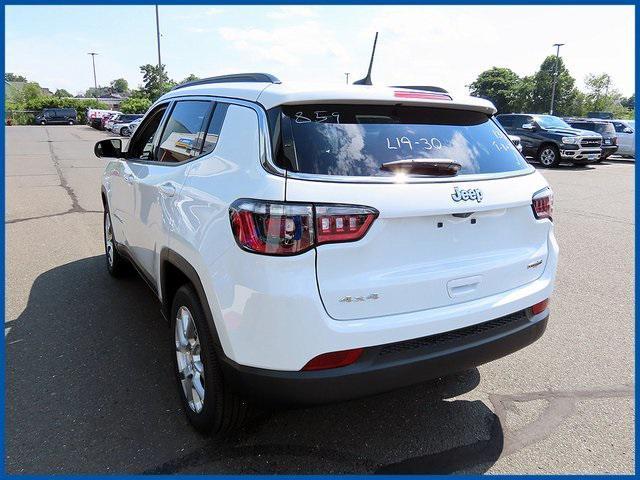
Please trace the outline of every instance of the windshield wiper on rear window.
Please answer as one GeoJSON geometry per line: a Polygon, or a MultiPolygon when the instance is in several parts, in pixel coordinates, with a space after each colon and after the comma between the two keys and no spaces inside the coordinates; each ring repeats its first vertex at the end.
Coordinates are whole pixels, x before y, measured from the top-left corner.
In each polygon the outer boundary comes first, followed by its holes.
{"type": "Polygon", "coordinates": [[[428,160],[422,159],[408,159],[382,163],[381,170],[397,173],[442,176],[455,176],[460,171],[461,165],[448,159],[432,159],[428,160]]]}

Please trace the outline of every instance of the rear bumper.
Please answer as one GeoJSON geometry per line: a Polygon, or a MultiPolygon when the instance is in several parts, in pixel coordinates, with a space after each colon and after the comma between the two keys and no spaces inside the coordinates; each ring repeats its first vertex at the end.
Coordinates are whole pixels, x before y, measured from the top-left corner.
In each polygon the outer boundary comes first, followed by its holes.
{"type": "Polygon", "coordinates": [[[268,373],[274,371],[299,372],[312,358],[325,353],[364,347],[373,348],[377,346],[431,336],[465,328],[520,311],[552,296],[557,265],[558,247],[549,223],[546,264],[538,279],[515,288],[484,297],[435,308],[391,315],[380,315],[352,320],[336,320],[329,316],[319,296],[317,280],[314,274],[316,257],[312,252],[290,257],[262,257],[258,263],[250,254],[235,247],[230,249],[209,268],[215,275],[201,277],[215,324],[210,327],[218,332],[222,354],[236,364],[268,373]]]}
{"type": "Polygon", "coordinates": [[[318,371],[278,371],[243,366],[223,357],[221,364],[225,379],[234,390],[246,396],[271,403],[305,405],[329,403],[376,394],[468,369],[502,357],[523,348],[537,340],[545,331],[549,315],[548,309],[534,317],[525,310],[469,327],[421,338],[366,348],[365,352],[357,362],[347,367],[318,371]]]}
{"type": "Polygon", "coordinates": [[[602,147],[602,151],[601,158],[604,159],[612,155],[617,152],[619,146],[615,145],[610,145],[612,146],[604,146],[602,147]]]}

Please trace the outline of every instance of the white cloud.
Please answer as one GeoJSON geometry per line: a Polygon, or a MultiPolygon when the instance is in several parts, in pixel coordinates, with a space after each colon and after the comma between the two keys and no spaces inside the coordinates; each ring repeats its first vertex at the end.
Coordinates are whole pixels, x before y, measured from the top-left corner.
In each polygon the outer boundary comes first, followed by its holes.
{"type": "Polygon", "coordinates": [[[293,17],[299,17],[310,18],[318,16],[318,12],[317,8],[309,6],[280,6],[278,10],[268,13],[267,16],[268,18],[281,20],[282,19],[290,19],[293,17]]]}
{"type": "Polygon", "coordinates": [[[195,34],[202,33],[209,33],[213,31],[213,29],[211,28],[195,27],[197,26],[188,25],[190,26],[185,27],[185,31],[189,32],[190,33],[197,33],[195,34]]]}
{"type": "Polygon", "coordinates": [[[208,8],[204,13],[209,16],[218,15],[225,13],[225,10],[220,8],[212,7],[213,8],[208,8]]]}
{"type": "Polygon", "coordinates": [[[349,63],[350,55],[348,51],[337,39],[334,33],[323,24],[315,21],[306,21],[291,26],[271,28],[273,29],[222,27],[218,31],[222,38],[230,43],[232,47],[246,55],[257,59],[274,61],[284,65],[291,66],[301,65],[322,57],[321,61],[342,64],[349,63]]]}
{"type": "MultiPolygon", "coordinates": [[[[534,73],[546,56],[554,54],[553,43],[565,42],[560,54],[581,89],[586,73],[608,72],[617,87],[626,97],[635,91],[634,6],[557,6],[553,5],[457,6],[432,5],[398,6],[345,5],[341,6],[160,6],[162,58],[173,78],[180,79],[191,73],[203,76],[242,71],[268,71],[287,81],[344,83],[344,72],[351,72],[350,81],[363,77],[368,65],[374,31],[380,32],[373,72],[373,82],[380,85],[438,84],[455,93],[464,93],[480,72],[493,66],[509,67],[521,76],[534,73]]],[[[6,13],[5,70],[23,74],[49,88],[64,88],[73,92],[93,85],[91,59],[85,52],[95,51],[98,82],[102,85],[115,78],[125,77],[133,87],[140,82],[139,65],[157,62],[155,38],[155,13],[152,6],[70,6],[66,7],[12,6],[6,13]],[[117,22],[120,36],[140,39],[129,43],[124,51],[115,47],[107,37],[94,34],[99,23],[117,22]],[[45,32],[38,26],[48,24],[45,32]]]]}
{"type": "Polygon", "coordinates": [[[367,38],[372,37],[371,31],[380,30],[373,77],[378,83],[440,85],[456,93],[467,93],[466,85],[470,84],[481,71],[496,66],[509,67],[521,76],[534,73],[547,55],[555,54],[553,43],[567,43],[560,51],[566,64],[581,88],[586,73],[606,71],[611,74],[617,85],[627,93],[634,92],[633,7],[629,6],[446,6],[386,7],[375,11],[368,32],[361,32],[367,38]],[[615,32],[601,28],[604,17],[609,24],[616,25],[615,32]]]}

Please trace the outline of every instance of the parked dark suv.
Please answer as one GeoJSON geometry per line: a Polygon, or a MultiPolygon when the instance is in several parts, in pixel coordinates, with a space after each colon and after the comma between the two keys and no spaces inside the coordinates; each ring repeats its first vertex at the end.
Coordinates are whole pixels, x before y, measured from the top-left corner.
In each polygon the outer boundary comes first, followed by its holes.
{"type": "Polygon", "coordinates": [[[523,155],[533,157],[543,165],[549,167],[556,167],[562,162],[570,162],[574,164],[582,164],[594,162],[600,160],[602,138],[599,134],[589,131],[573,128],[562,119],[551,115],[523,114],[500,114],[496,118],[508,134],[520,136],[523,150],[523,155]]]}
{"type": "Polygon", "coordinates": [[[66,124],[73,125],[77,123],[77,110],[70,108],[46,108],[36,116],[34,122],[41,125],[54,124],[66,124]]]}
{"type": "Polygon", "coordinates": [[[616,129],[611,121],[605,121],[592,118],[565,118],[564,120],[571,126],[578,129],[587,130],[600,134],[603,139],[601,149],[602,149],[602,153],[598,161],[604,160],[618,150],[616,129]]]}

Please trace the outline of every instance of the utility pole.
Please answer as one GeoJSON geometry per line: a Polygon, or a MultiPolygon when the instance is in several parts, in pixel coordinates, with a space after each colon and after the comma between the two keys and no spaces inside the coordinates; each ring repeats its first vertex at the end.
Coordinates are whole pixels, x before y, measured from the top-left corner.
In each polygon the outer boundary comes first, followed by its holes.
{"type": "Polygon", "coordinates": [[[566,45],[564,44],[559,43],[552,45],[557,48],[556,54],[556,58],[553,77],[552,90],[550,110],[550,114],[553,115],[554,110],[554,106],[556,87],[558,75],[559,54],[559,50],[561,46],[566,45]]]}
{"type": "Polygon", "coordinates": [[[346,77],[346,84],[350,83],[349,82],[349,77],[350,73],[349,72],[345,72],[344,74],[346,77]]]}
{"type": "Polygon", "coordinates": [[[156,25],[157,35],[157,39],[158,61],[158,67],[159,71],[158,72],[159,76],[161,76],[162,72],[161,53],[160,48],[160,37],[159,18],[158,5],[155,5],[156,25]]]}
{"type": "Polygon", "coordinates": [[[97,81],[95,65],[95,56],[99,54],[94,52],[89,52],[88,54],[92,56],[93,71],[94,81],[94,90],[96,98],[98,98],[98,94],[97,81]]]}

